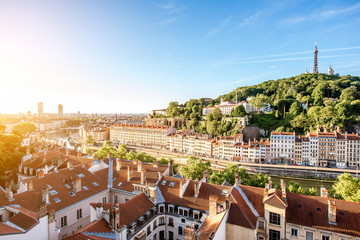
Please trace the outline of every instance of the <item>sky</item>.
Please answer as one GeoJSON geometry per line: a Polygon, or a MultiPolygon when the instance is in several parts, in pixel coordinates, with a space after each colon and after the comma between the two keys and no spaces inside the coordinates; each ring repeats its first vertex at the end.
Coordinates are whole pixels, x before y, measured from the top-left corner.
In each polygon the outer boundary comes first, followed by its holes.
{"type": "Polygon", "coordinates": [[[317,40],[319,55],[319,71],[326,74],[330,63],[339,75],[360,75],[360,1],[317,1],[286,0],[230,1],[187,0],[173,1],[63,0],[59,1],[21,0],[14,1],[0,0],[0,113],[37,112],[37,102],[44,101],[44,113],[56,113],[58,104],[63,104],[65,113],[147,113],[151,110],[166,108],[170,101],[184,102],[190,99],[205,97],[215,98],[241,86],[253,85],[268,80],[274,80],[299,75],[308,69],[312,72],[314,44],[317,40]]]}

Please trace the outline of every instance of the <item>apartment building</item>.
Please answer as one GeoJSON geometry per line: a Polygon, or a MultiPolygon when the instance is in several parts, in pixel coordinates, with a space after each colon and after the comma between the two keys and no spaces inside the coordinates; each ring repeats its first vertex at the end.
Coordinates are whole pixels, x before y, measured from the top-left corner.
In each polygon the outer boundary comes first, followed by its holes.
{"type": "Polygon", "coordinates": [[[320,166],[335,166],[336,164],[336,133],[319,132],[317,133],[318,137],[318,161],[320,166]]]}
{"type": "Polygon", "coordinates": [[[347,140],[346,153],[346,164],[349,166],[359,166],[360,164],[360,136],[359,136],[355,134],[349,134],[345,133],[344,135],[346,140],[347,140]]]}
{"type": "Polygon", "coordinates": [[[285,163],[294,163],[295,157],[295,132],[289,133],[291,132],[272,132],[270,137],[271,147],[271,155],[272,161],[280,162],[285,163]]]}
{"type": "Polygon", "coordinates": [[[172,127],[162,126],[145,125],[127,124],[115,124],[110,127],[110,140],[116,143],[129,145],[151,147],[153,148],[164,149],[168,147],[168,140],[167,136],[176,132],[176,129],[172,127]]]}

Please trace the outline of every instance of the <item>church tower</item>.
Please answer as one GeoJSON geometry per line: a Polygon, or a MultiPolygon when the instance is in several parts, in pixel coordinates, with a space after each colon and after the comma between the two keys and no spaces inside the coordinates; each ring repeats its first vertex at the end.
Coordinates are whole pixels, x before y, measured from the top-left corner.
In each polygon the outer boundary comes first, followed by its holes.
{"type": "Polygon", "coordinates": [[[334,71],[331,65],[329,65],[328,74],[329,75],[333,75],[334,73],[334,71]]]}
{"type": "Polygon", "coordinates": [[[314,62],[313,73],[319,73],[318,68],[318,59],[317,54],[318,52],[317,47],[317,43],[315,42],[314,58],[314,62]]]}

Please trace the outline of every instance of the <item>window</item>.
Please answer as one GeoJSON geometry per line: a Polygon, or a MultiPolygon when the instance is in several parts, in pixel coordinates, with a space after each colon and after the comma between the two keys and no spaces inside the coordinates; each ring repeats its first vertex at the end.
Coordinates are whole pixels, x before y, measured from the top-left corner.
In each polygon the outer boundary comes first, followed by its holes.
{"type": "Polygon", "coordinates": [[[294,237],[298,237],[298,229],[296,228],[291,228],[291,236],[294,237]]]}
{"type": "Polygon", "coordinates": [[[77,228],[78,230],[82,228],[82,225],[79,225],[77,228]]]}
{"type": "Polygon", "coordinates": [[[157,234],[154,234],[153,239],[153,240],[157,240],[157,234]]]}
{"type": "Polygon", "coordinates": [[[126,202],[130,200],[126,198],[125,201],[126,202]]]}
{"type": "Polygon", "coordinates": [[[199,217],[198,213],[194,213],[193,216],[194,214],[194,219],[198,219],[199,217]]]}
{"type": "Polygon", "coordinates": [[[150,235],[151,233],[151,227],[149,225],[147,228],[147,235],[150,235]]]}
{"type": "Polygon", "coordinates": [[[264,221],[259,221],[259,224],[258,225],[259,229],[264,229],[264,221]]]}
{"type": "Polygon", "coordinates": [[[3,216],[4,215],[0,214],[0,222],[3,222],[3,216]]]}
{"type": "Polygon", "coordinates": [[[164,225],[165,223],[165,218],[164,217],[160,217],[159,221],[159,225],[164,225]]]}
{"type": "Polygon", "coordinates": [[[280,215],[275,213],[270,212],[270,222],[271,224],[280,225],[280,215]]]}
{"type": "Polygon", "coordinates": [[[168,238],[169,240],[173,240],[173,233],[174,232],[170,231],[168,233],[168,238]]]}
{"type": "Polygon", "coordinates": [[[106,203],[106,197],[103,197],[103,203],[106,203]]]}
{"type": "Polygon", "coordinates": [[[118,196],[114,196],[114,203],[118,203],[118,196]]]}
{"type": "Polygon", "coordinates": [[[183,209],[179,209],[179,215],[183,215],[183,209]]]}
{"type": "Polygon", "coordinates": [[[68,236],[66,235],[68,234],[63,234],[65,235],[62,235],[61,239],[62,237],[62,239],[68,236]]]}
{"type": "Polygon", "coordinates": [[[164,212],[164,206],[160,206],[160,211],[161,213],[164,212]]]}
{"type": "Polygon", "coordinates": [[[259,240],[264,240],[264,237],[263,236],[259,236],[258,239],[259,240]]]}
{"type": "Polygon", "coordinates": [[[309,231],[306,231],[306,240],[313,240],[313,232],[309,231]]]}
{"type": "Polygon", "coordinates": [[[173,211],[173,207],[169,207],[169,213],[171,213],[172,215],[173,211]]]}
{"type": "Polygon", "coordinates": [[[182,223],[185,223],[185,219],[183,217],[181,220],[182,223]]]}
{"type": "Polygon", "coordinates": [[[186,216],[188,216],[188,211],[186,210],[184,210],[184,216],[188,217],[186,216]]]}
{"type": "Polygon", "coordinates": [[[174,226],[173,222],[173,218],[169,218],[169,222],[168,225],[170,226],[174,226]]]}
{"type": "Polygon", "coordinates": [[[322,240],[330,240],[330,236],[328,235],[322,235],[322,240]]]}
{"type": "Polygon", "coordinates": [[[270,228],[269,233],[269,240],[280,240],[280,231],[271,230],[270,228]]]}
{"type": "Polygon", "coordinates": [[[180,225],[178,228],[178,235],[182,236],[183,234],[183,229],[180,225]]]}
{"type": "Polygon", "coordinates": [[[63,227],[67,226],[67,216],[63,216],[65,217],[62,217],[60,223],[61,221],[61,227],[63,227]]]}
{"type": "Polygon", "coordinates": [[[153,230],[155,230],[157,226],[157,224],[156,220],[154,220],[153,225],[153,230]]]}
{"type": "Polygon", "coordinates": [[[78,209],[77,212],[77,218],[78,220],[82,218],[82,209],[78,209]]]}

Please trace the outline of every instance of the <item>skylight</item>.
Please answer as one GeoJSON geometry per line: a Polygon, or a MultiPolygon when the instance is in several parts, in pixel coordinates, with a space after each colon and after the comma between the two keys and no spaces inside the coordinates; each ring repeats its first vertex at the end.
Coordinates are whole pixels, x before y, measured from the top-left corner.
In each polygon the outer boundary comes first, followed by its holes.
{"type": "Polygon", "coordinates": [[[49,191],[50,195],[54,195],[58,193],[56,190],[53,190],[49,191]]]}
{"type": "Polygon", "coordinates": [[[67,188],[69,188],[71,187],[67,184],[63,185],[67,188]]]}
{"type": "Polygon", "coordinates": [[[77,174],[78,177],[81,178],[85,176],[82,172],[81,174],[77,174]]]}
{"type": "Polygon", "coordinates": [[[95,186],[96,186],[100,185],[96,182],[93,182],[91,183],[95,186]]]}
{"type": "Polygon", "coordinates": [[[58,198],[54,198],[54,200],[57,204],[58,203],[62,201],[58,198]]]}
{"type": "Polygon", "coordinates": [[[165,180],[163,180],[161,184],[161,185],[165,185],[167,181],[165,180]]]}
{"type": "Polygon", "coordinates": [[[69,195],[72,197],[76,195],[75,193],[71,192],[69,192],[69,195]]]}
{"type": "Polygon", "coordinates": [[[227,195],[228,193],[228,191],[226,190],[222,190],[222,194],[221,192],[222,195],[227,195]]]}
{"type": "Polygon", "coordinates": [[[169,185],[169,187],[174,187],[175,186],[175,182],[170,182],[169,185]]]}
{"type": "Polygon", "coordinates": [[[89,189],[85,186],[83,186],[81,187],[85,190],[87,190],[89,189]]]}

